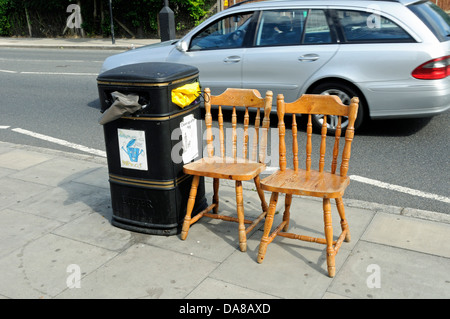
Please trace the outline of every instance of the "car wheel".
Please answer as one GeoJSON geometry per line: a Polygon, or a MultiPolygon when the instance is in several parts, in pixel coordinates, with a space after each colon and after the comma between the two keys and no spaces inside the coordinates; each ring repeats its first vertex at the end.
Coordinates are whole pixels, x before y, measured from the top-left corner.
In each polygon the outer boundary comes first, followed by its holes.
{"type": "MultiPolygon", "coordinates": [[[[357,118],[355,122],[355,130],[362,126],[364,114],[364,103],[362,98],[361,98],[356,90],[344,84],[336,82],[330,82],[328,83],[323,83],[314,88],[310,93],[314,94],[329,95],[334,95],[338,96],[341,100],[344,105],[349,105],[353,97],[359,97],[360,102],[359,105],[357,118]]],[[[327,133],[331,135],[331,134],[335,134],[338,122],[338,116],[327,116],[327,133]]],[[[312,123],[315,129],[320,131],[323,124],[324,116],[322,115],[312,115],[312,123]]],[[[348,125],[348,118],[343,116],[341,125],[342,133],[344,133],[348,125]]]]}

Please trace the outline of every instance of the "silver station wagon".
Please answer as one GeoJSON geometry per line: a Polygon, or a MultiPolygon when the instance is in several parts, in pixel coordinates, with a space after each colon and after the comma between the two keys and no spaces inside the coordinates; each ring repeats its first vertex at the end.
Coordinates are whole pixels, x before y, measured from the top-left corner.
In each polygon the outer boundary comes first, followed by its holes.
{"type": "MultiPolygon", "coordinates": [[[[344,103],[349,103],[352,96],[359,96],[361,105],[356,126],[361,126],[365,119],[420,117],[430,117],[444,112],[450,108],[450,17],[432,2],[407,0],[387,1],[267,1],[239,4],[214,15],[192,30],[180,40],[168,41],[111,56],[105,60],[101,72],[123,65],[144,62],[171,62],[192,65],[199,69],[199,79],[202,87],[210,87],[213,94],[219,94],[229,87],[256,88],[264,95],[267,90],[272,90],[275,96],[281,92],[288,103],[307,93],[338,95],[344,103]]],[[[336,127],[335,118],[327,118],[330,132],[336,127]]],[[[313,124],[320,125],[324,118],[316,117],[313,124]]]]}

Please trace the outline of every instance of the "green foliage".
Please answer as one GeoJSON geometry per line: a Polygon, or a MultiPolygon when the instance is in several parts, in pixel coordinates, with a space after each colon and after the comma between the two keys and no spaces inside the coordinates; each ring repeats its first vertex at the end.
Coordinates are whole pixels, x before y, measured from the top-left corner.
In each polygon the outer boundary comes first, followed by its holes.
{"type": "MultiPolygon", "coordinates": [[[[0,0],[0,36],[28,35],[27,21],[25,11],[29,17],[28,21],[32,25],[33,36],[61,36],[67,19],[71,13],[66,11],[68,4],[80,4],[83,21],[82,26],[86,33],[93,36],[100,35],[109,37],[110,31],[109,0],[0,0]]],[[[130,32],[139,36],[155,36],[158,28],[158,15],[164,5],[164,0],[112,0],[115,32],[119,36],[130,36],[130,32]]],[[[191,28],[199,23],[216,0],[169,0],[169,6],[174,12],[177,30],[184,28],[191,28]]]]}
{"type": "Polygon", "coordinates": [[[7,0],[0,0],[0,36],[9,36],[10,34],[10,26],[11,28],[10,22],[8,18],[8,13],[10,9],[9,2],[11,1],[7,0]]]}
{"type": "Polygon", "coordinates": [[[190,16],[193,20],[195,24],[199,24],[198,23],[207,12],[205,9],[205,1],[203,0],[179,0],[180,4],[182,4],[187,9],[190,14],[190,16]]]}

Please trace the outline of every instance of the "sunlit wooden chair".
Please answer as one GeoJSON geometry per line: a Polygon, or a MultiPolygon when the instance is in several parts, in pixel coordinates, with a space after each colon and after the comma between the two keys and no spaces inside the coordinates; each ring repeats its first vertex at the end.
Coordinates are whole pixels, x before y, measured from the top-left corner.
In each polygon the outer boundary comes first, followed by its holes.
{"type": "Polygon", "coordinates": [[[220,95],[216,96],[211,95],[209,87],[204,89],[205,106],[205,116],[207,147],[207,156],[194,162],[184,165],[184,173],[194,175],[187,205],[187,210],[182,228],[181,239],[186,239],[190,226],[204,216],[238,223],[239,243],[240,251],[246,251],[247,241],[247,234],[266,216],[267,206],[263,192],[260,187],[260,179],[259,175],[266,167],[264,163],[267,145],[267,136],[270,123],[270,115],[273,95],[271,91],[266,92],[266,97],[262,98],[258,90],[246,89],[238,89],[230,88],[220,95]],[[235,180],[237,212],[237,218],[218,214],[219,202],[219,179],[235,180]],[[253,221],[244,219],[244,213],[242,181],[247,181],[253,179],[261,201],[262,213],[253,221]],[[213,178],[213,193],[212,204],[203,211],[192,217],[191,215],[195,201],[200,176],[213,178]],[[232,106],[232,126],[231,143],[225,143],[225,139],[222,106],[232,106]],[[236,107],[245,108],[243,122],[244,126],[242,142],[242,154],[238,154],[237,113],[236,107]],[[211,112],[211,105],[218,105],[218,116],[217,122],[218,127],[219,143],[213,143],[213,124],[211,112]],[[249,126],[249,109],[256,109],[254,128],[249,126]],[[231,155],[226,152],[225,148],[228,144],[232,146],[231,155]],[[214,154],[214,144],[220,148],[218,156],[214,154]],[[251,134],[253,142],[250,150],[249,138],[251,134]],[[264,113],[261,128],[261,108],[264,113]],[[244,224],[250,224],[247,228],[244,224]]]}
{"type": "Polygon", "coordinates": [[[279,159],[280,169],[260,182],[262,189],[272,192],[264,228],[264,232],[260,244],[257,260],[260,264],[264,259],[268,244],[277,236],[324,244],[326,245],[327,264],[329,277],[335,277],[335,256],[344,240],[350,241],[350,234],[348,224],[346,219],[342,197],[350,181],[347,175],[351,150],[351,145],[354,135],[354,125],[359,104],[358,98],[353,98],[349,106],[343,105],[338,97],[327,95],[305,95],[291,103],[285,103],[283,95],[277,95],[277,107],[279,135],[279,159]],[[311,196],[323,198],[323,213],[325,238],[316,238],[287,232],[290,218],[290,208],[293,195],[311,196]],[[325,116],[321,132],[321,141],[318,147],[320,151],[318,170],[311,169],[311,157],[313,145],[311,141],[312,131],[311,114],[333,115],[338,116],[338,126],[336,131],[331,163],[331,170],[325,171],[325,161],[327,129],[327,122],[325,116]],[[298,147],[296,114],[306,114],[308,118],[306,129],[306,168],[300,170],[298,160],[298,147]],[[292,114],[292,141],[293,169],[287,168],[284,117],[286,112],[292,114]],[[333,234],[330,199],[335,199],[340,218],[342,232],[336,241],[334,241],[333,234]],[[271,232],[279,193],[285,193],[285,208],[282,223],[271,232]],[[348,117],[348,125],[345,135],[345,142],[342,153],[339,172],[337,172],[341,131],[341,125],[342,117],[348,117]]]}

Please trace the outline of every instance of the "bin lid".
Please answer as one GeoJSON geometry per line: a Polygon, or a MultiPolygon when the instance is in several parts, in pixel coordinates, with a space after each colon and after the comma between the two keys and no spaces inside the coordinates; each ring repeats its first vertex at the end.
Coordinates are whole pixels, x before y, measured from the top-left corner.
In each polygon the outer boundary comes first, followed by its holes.
{"type": "Polygon", "coordinates": [[[161,83],[170,82],[192,76],[196,75],[200,72],[196,67],[184,64],[164,62],[149,62],[145,63],[140,63],[125,65],[103,72],[97,77],[97,81],[102,81],[134,83],[161,83]]]}

